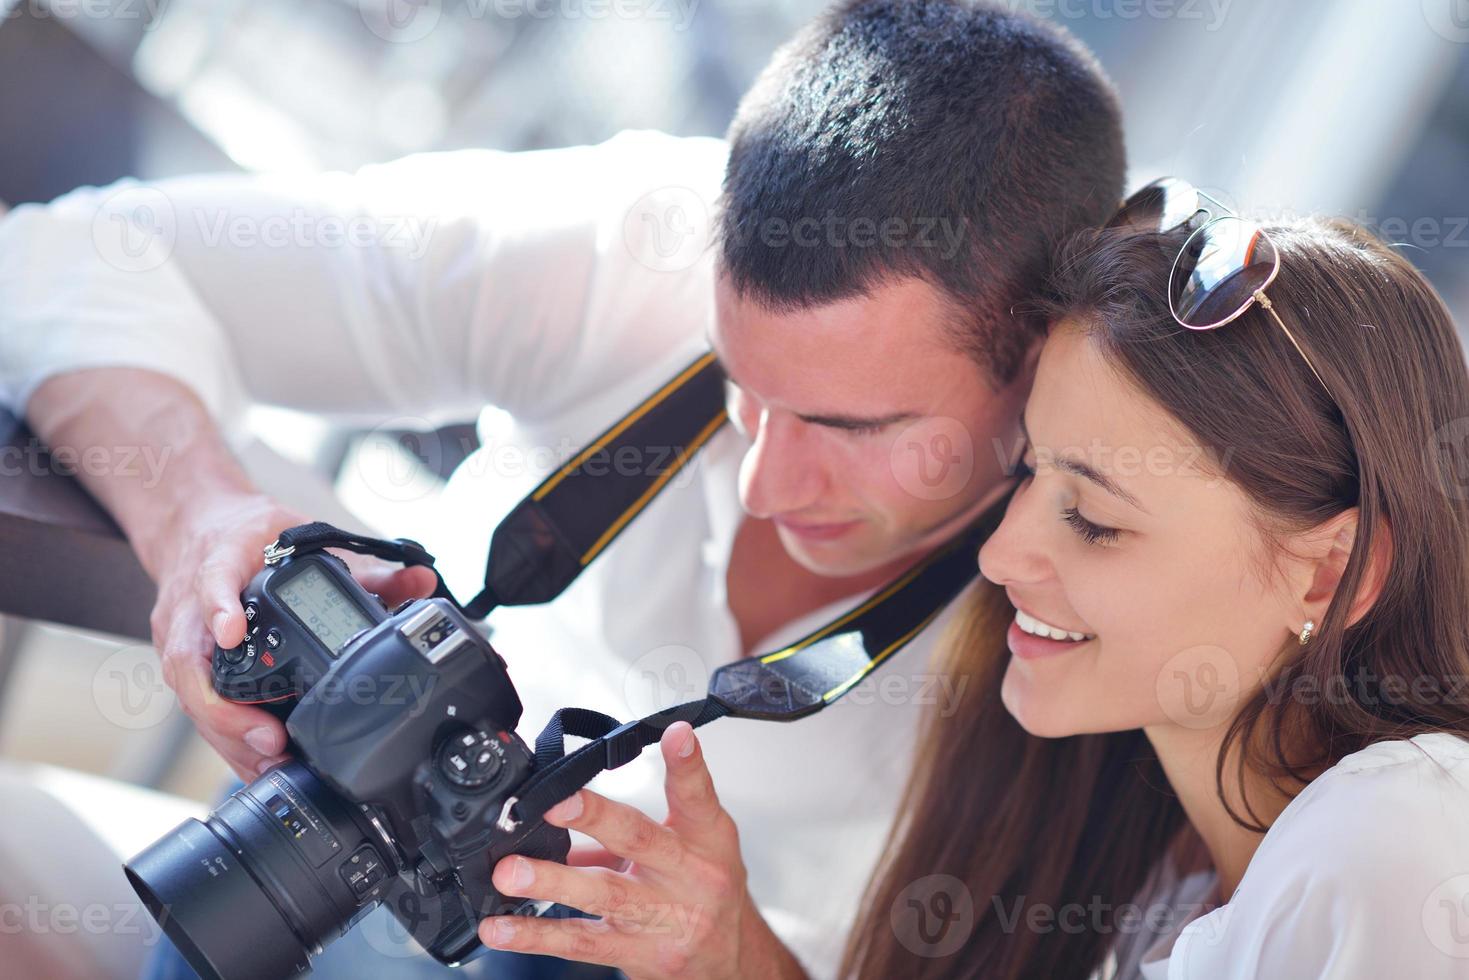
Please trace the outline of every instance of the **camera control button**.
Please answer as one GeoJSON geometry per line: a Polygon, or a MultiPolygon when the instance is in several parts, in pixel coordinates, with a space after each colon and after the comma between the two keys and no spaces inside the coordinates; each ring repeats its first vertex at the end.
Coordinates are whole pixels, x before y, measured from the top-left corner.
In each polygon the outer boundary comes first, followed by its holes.
{"type": "Polygon", "coordinates": [[[273,628],[266,633],[265,640],[266,646],[271,650],[275,650],[279,648],[281,644],[281,634],[277,629],[273,628]]]}
{"type": "Polygon", "coordinates": [[[362,898],[374,887],[386,878],[386,869],[374,848],[368,844],[363,844],[341,865],[340,874],[358,899],[362,898]]]}
{"type": "Polygon", "coordinates": [[[237,665],[245,659],[245,654],[242,645],[222,650],[222,658],[224,662],[230,665],[237,665]]]}
{"type": "Polygon", "coordinates": [[[500,773],[505,761],[504,747],[490,735],[480,732],[470,732],[448,741],[441,750],[439,760],[440,770],[451,783],[469,789],[483,788],[493,782],[500,773]]]}
{"type": "Polygon", "coordinates": [[[247,623],[253,623],[258,612],[257,605],[253,602],[247,602],[244,607],[244,613],[247,623]]]}

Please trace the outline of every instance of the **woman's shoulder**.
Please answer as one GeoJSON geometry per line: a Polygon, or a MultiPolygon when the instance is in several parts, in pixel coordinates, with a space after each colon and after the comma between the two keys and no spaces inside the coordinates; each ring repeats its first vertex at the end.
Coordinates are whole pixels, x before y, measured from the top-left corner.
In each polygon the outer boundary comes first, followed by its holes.
{"type": "Polygon", "coordinates": [[[1168,977],[1196,976],[1325,975],[1333,964],[1351,963],[1361,976],[1380,968],[1382,975],[1461,976],[1469,956],[1469,741],[1446,733],[1376,743],[1346,757],[1309,784],[1271,826],[1228,904],[1188,926],[1174,948],[1168,977]]]}
{"type": "Polygon", "coordinates": [[[1292,802],[1274,823],[1266,839],[1297,846],[1318,840],[1330,847],[1336,831],[1363,830],[1364,825],[1387,815],[1395,815],[1394,824],[1415,815],[1437,825],[1436,814],[1452,822],[1456,836],[1463,835],[1469,811],[1469,739],[1446,733],[1429,733],[1411,738],[1379,741],[1345,757],[1310,783],[1292,802]]]}
{"type": "Polygon", "coordinates": [[[1348,755],[1311,782],[1290,804],[1271,827],[1245,874],[1239,890],[1295,868],[1308,868],[1313,878],[1331,878],[1338,887],[1371,889],[1386,877],[1408,875],[1443,867],[1443,859],[1452,853],[1469,861],[1469,740],[1445,733],[1431,733],[1407,739],[1380,741],[1348,755]]]}

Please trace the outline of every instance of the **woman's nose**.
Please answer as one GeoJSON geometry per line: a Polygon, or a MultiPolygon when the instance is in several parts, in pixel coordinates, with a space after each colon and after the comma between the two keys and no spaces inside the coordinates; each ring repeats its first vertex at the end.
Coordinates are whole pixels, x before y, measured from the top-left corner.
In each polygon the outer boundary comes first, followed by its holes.
{"type": "Polygon", "coordinates": [[[1037,525],[1036,495],[1030,485],[1024,485],[1017,489],[1010,502],[1002,522],[980,548],[978,556],[979,569],[984,578],[997,585],[1005,585],[1039,582],[1050,575],[1051,564],[1040,545],[1044,538],[1037,525]]]}

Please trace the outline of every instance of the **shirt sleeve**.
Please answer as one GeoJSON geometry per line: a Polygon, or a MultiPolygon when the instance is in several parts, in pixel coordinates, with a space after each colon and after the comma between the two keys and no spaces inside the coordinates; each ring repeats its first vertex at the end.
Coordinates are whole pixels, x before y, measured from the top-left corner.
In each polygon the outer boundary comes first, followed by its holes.
{"type": "Polygon", "coordinates": [[[347,173],[290,176],[212,175],[79,189],[47,205],[19,206],[0,223],[0,402],[21,413],[40,382],[59,372],[113,364],[149,368],[174,376],[197,392],[217,418],[237,417],[252,401],[358,420],[413,415],[432,423],[471,418],[488,403],[531,421],[554,415],[699,333],[678,311],[709,308],[708,255],[668,262],[646,251],[638,210],[672,193],[675,204],[693,202],[704,227],[694,227],[685,206],[677,230],[706,235],[723,170],[723,142],[630,131],[596,146],[516,153],[476,150],[421,154],[347,173]]]}
{"type": "Polygon", "coordinates": [[[1352,756],[1308,786],[1265,837],[1231,902],[1186,926],[1169,958],[1168,980],[1243,980],[1261,977],[1413,977],[1417,980],[1447,980],[1469,975],[1469,763],[1461,741],[1451,754],[1432,751],[1451,736],[1439,735],[1376,745],[1352,756]]]}

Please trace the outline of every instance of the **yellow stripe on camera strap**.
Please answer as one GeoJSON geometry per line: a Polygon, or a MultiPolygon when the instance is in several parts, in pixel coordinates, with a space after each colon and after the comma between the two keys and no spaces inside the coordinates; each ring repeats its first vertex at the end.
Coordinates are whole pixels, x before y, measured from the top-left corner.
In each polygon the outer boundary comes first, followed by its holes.
{"type": "Polygon", "coordinates": [[[545,603],[557,597],[641,513],[727,421],[723,374],[712,352],[694,361],[550,475],[506,516],[493,533],[487,560],[484,591],[464,606],[469,615],[480,619],[496,606],[545,603]]]}

